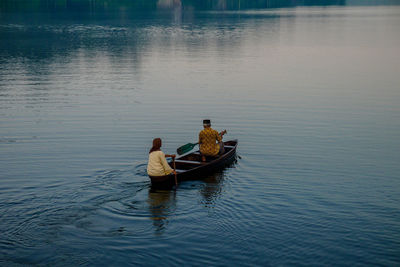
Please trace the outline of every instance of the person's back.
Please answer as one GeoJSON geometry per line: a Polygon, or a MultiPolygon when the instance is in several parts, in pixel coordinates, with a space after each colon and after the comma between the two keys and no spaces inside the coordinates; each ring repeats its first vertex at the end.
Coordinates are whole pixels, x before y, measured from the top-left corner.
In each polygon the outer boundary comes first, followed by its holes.
{"type": "Polygon", "coordinates": [[[207,127],[200,132],[199,135],[200,152],[202,155],[209,156],[215,156],[219,154],[220,148],[219,144],[216,142],[220,142],[223,140],[222,139],[218,132],[210,127],[207,127]]]}
{"type": "Polygon", "coordinates": [[[215,130],[211,128],[211,124],[210,120],[203,120],[203,125],[204,129],[199,133],[199,140],[200,152],[202,155],[202,161],[206,161],[205,156],[216,156],[221,153],[223,152],[223,148],[222,137],[225,132],[219,133],[215,130]]]}
{"type": "Polygon", "coordinates": [[[147,168],[147,172],[149,176],[162,176],[167,175],[171,173],[175,173],[175,171],[171,168],[166,160],[166,156],[175,158],[175,155],[165,155],[161,150],[162,142],[160,138],[155,138],[153,141],[153,145],[149,152],[149,158],[147,168]]]}
{"type": "Polygon", "coordinates": [[[167,175],[172,172],[172,169],[168,164],[165,158],[165,154],[161,151],[154,151],[149,154],[149,158],[148,162],[147,171],[148,175],[153,176],[160,176],[167,175]]]}

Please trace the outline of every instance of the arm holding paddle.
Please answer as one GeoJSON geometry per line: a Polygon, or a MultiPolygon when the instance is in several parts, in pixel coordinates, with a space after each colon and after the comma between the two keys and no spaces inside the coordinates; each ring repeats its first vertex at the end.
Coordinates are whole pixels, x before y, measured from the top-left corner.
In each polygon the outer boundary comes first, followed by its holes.
{"type": "Polygon", "coordinates": [[[219,135],[218,142],[220,147],[219,152],[219,154],[223,154],[225,149],[224,148],[224,142],[222,141],[223,135],[227,133],[227,132],[228,131],[224,130],[220,132],[219,135]]]}
{"type": "Polygon", "coordinates": [[[173,166],[174,168],[172,174],[173,172],[176,177],[176,174],[175,159],[176,155],[174,154],[165,154],[165,157],[171,157],[173,160],[173,166]]]}
{"type": "Polygon", "coordinates": [[[219,133],[219,134],[222,140],[224,134],[227,134],[227,130],[226,129],[222,131],[219,133]]]}

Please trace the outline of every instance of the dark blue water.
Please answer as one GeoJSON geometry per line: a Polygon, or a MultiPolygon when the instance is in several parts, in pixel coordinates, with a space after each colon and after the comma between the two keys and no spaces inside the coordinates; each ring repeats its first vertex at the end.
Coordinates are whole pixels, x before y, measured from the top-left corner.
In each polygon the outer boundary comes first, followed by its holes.
{"type": "Polygon", "coordinates": [[[399,266],[400,254],[400,8],[396,6],[375,6],[371,7],[339,6],[231,10],[186,8],[163,1],[154,8],[138,13],[123,9],[82,12],[33,12],[3,9],[0,18],[0,265],[157,265],[229,266],[308,265],[368,265],[399,266]],[[176,190],[152,191],[146,172],[147,154],[154,136],[163,138],[163,152],[172,153],[182,144],[196,141],[204,118],[210,118],[216,130],[228,129],[225,140],[238,138],[238,160],[233,166],[200,180],[182,182],[176,190]]]}

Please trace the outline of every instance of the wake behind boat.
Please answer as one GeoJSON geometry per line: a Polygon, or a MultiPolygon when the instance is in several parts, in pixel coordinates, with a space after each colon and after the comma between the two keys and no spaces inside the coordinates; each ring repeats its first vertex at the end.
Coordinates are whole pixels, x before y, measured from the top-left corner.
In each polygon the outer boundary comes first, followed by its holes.
{"type": "MultiPolygon", "coordinates": [[[[176,158],[175,161],[177,183],[178,182],[186,180],[194,179],[202,175],[214,172],[221,169],[230,164],[235,160],[236,156],[236,149],[238,144],[238,140],[232,140],[224,142],[224,153],[217,157],[207,157],[205,162],[202,161],[202,157],[199,150],[190,153],[176,158]]],[[[166,187],[171,186],[175,184],[175,175],[173,174],[162,176],[149,176],[151,180],[152,186],[161,187],[166,187]]],[[[174,167],[172,162],[169,163],[172,169],[174,167]]]]}

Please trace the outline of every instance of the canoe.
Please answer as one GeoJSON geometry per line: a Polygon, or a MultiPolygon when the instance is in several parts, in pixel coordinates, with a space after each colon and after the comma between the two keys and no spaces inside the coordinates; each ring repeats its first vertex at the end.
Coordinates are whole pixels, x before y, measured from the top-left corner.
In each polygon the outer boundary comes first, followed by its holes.
{"type": "MultiPolygon", "coordinates": [[[[177,175],[177,181],[180,182],[185,180],[189,180],[201,178],[204,175],[209,174],[222,169],[226,166],[234,162],[236,158],[236,151],[238,143],[238,140],[232,140],[224,142],[224,152],[222,155],[215,157],[206,157],[206,161],[202,163],[201,156],[199,150],[175,158],[175,162],[177,175]]],[[[175,185],[175,178],[174,174],[163,176],[149,176],[153,187],[167,187],[175,185]]],[[[173,165],[172,161],[168,163],[173,169],[173,165]]]]}

